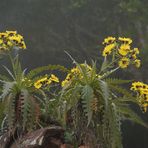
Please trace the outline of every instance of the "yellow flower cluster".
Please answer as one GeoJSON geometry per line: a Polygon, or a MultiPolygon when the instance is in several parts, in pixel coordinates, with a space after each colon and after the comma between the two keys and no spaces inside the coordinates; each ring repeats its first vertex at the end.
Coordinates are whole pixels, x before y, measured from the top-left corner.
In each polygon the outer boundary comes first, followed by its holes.
{"type": "Polygon", "coordinates": [[[126,56],[130,51],[130,45],[128,44],[121,44],[121,45],[118,51],[121,56],[126,56]]]}
{"type": "MultiPolygon", "coordinates": [[[[71,82],[71,80],[75,77],[79,78],[80,79],[84,78],[83,77],[80,70],[78,66],[77,66],[73,68],[72,68],[68,74],[67,75],[65,79],[65,80],[62,81],[61,86],[63,87],[68,86],[71,82]]],[[[88,72],[92,69],[89,65],[85,64],[80,64],[81,68],[86,68],[87,69],[87,73],[88,72]]]]}
{"type": "Polygon", "coordinates": [[[139,68],[141,64],[141,62],[138,58],[137,60],[137,56],[139,53],[139,49],[137,48],[131,49],[131,45],[132,41],[130,38],[119,37],[117,40],[115,37],[108,37],[104,39],[103,44],[105,44],[104,51],[103,49],[102,56],[107,57],[107,56],[112,54],[113,53],[115,57],[119,59],[118,64],[120,68],[126,68],[131,64],[135,65],[135,67],[139,68]]]}
{"type": "Polygon", "coordinates": [[[105,57],[108,55],[110,55],[112,51],[115,47],[115,43],[111,43],[113,44],[106,45],[106,46],[103,51],[103,54],[101,54],[105,57]]]}
{"type": "Polygon", "coordinates": [[[2,52],[7,51],[16,46],[17,47],[21,48],[22,49],[26,49],[26,46],[24,41],[23,36],[22,36],[15,31],[8,31],[4,32],[1,32],[0,35],[0,52],[2,52]]]}
{"type": "Polygon", "coordinates": [[[65,80],[62,81],[61,86],[63,87],[67,86],[70,82],[71,78],[71,76],[72,75],[68,74],[65,79],[65,80]]]}
{"type": "Polygon", "coordinates": [[[65,79],[65,80],[62,81],[61,86],[64,87],[68,85],[69,83],[70,85],[70,80],[74,77],[72,76],[76,76],[80,75],[80,71],[78,67],[74,67],[76,68],[72,68],[70,71],[70,73],[68,73],[65,79]]]}
{"type": "Polygon", "coordinates": [[[131,44],[132,42],[132,40],[130,38],[120,37],[117,39],[122,42],[124,43],[122,44],[131,44]]]}
{"type": "Polygon", "coordinates": [[[148,103],[148,85],[143,83],[144,82],[136,82],[132,83],[132,85],[131,90],[136,91],[138,94],[138,100],[140,104],[140,105],[144,111],[145,113],[147,111],[148,103]]]}
{"type": "Polygon", "coordinates": [[[103,42],[103,43],[105,46],[104,50],[103,51],[102,55],[105,57],[111,54],[111,53],[114,49],[116,45],[116,38],[114,37],[110,37],[110,36],[106,38],[105,38],[103,42]]]}
{"type": "Polygon", "coordinates": [[[120,59],[118,63],[119,67],[123,68],[127,68],[129,64],[130,60],[126,57],[124,57],[120,59]]]}
{"type": "Polygon", "coordinates": [[[58,77],[54,76],[56,75],[51,74],[51,76],[49,79],[47,75],[44,75],[46,76],[38,80],[34,83],[34,86],[36,89],[40,89],[42,86],[46,86],[52,83],[53,82],[54,82],[58,83],[59,81],[58,77]]]}
{"type": "Polygon", "coordinates": [[[103,44],[108,44],[115,43],[113,42],[117,39],[114,37],[108,37],[104,39],[103,44]]]}

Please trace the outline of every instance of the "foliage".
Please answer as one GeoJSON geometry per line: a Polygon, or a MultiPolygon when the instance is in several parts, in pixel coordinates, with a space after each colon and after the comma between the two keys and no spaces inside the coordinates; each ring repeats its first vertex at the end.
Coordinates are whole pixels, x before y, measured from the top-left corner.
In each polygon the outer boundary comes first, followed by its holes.
{"type": "MultiPolygon", "coordinates": [[[[49,91],[50,93],[50,88],[47,89],[47,86],[53,87],[57,82],[58,84],[59,80],[54,74],[50,73],[48,75],[42,76],[38,76],[38,74],[48,70],[53,70],[57,69],[65,71],[67,69],[63,67],[58,65],[50,65],[42,67],[36,68],[27,73],[25,68],[23,71],[19,59],[18,50],[22,48],[19,43],[14,45],[14,43],[13,45],[14,39],[12,41],[11,47],[8,46],[1,54],[6,55],[8,55],[12,65],[12,71],[5,66],[3,66],[7,73],[3,75],[2,73],[0,76],[0,82],[2,85],[0,98],[4,107],[5,104],[4,110],[2,107],[1,110],[1,116],[5,113],[5,117],[3,122],[7,127],[8,125],[8,131],[13,133],[16,129],[21,133],[30,130],[35,129],[40,126],[40,119],[42,108],[42,106],[46,107],[48,101],[45,94],[43,90],[49,91]],[[14,54],[13,56],[12,52],[16,52],[15,56],[14,54]]],[[[2,41],[0,45],[2,51],[5,42],[4,41],[3,34],[7,37],[12,37],[19,39],[17,40],[24,38],[20,35],[16,35],[16,31],[6,31],[6,33],[1,33],[2,38],[1,36],[2,41]],[[6,34],[11,33],[11,36],[6,34]]],[[[23,45],[25,45],[24,40],[20,40],[23,41],[23,45]]],[[[10,42],[9,38],[8,38],[8,42],[10,42]]],[[[6,127],[1,127],[4,128],[6,127]]]]}
{"type": "Polygon", "coordinates": [[[16,128],[23,129],[23,131],[26,130],[33,128],[34,124],[34,123],[38,122],[38,118],[39,114],[38,115],[39,109],[38,102],[36,101],[36,97],[32,95],[33,90],[30,89],[31,82],[26,82],[25,77],[25,71],[22,71],[21,66],[18,60],[18,57],[15,57],[15,58],[12,64],[13,64],[13,72],[12,74],[8,68],[6,68],[6,71],[10,74],[9,81],[2,79],[1,82],[3,85],[3,90],[1,96],[2,101],[5,102],[5,113],[7,116],[7,122],[9,130],[9,131],[13,131],[16,128]]]}
{"type": "MultiPolygon", "coordinates": [[[[142,120],[131,108],[131,104],[135,104],[140,105],[140,102],[133,95],[133,94],[121,86],[122,85],[131,82],[130,80],[123,80],[109,77],[111,74],[120,68],[126,68],[130,63],[133,63],[131,57],[130,59],[131,53],[135,54],[135,58],[139,51],[137,48],[131,49],[122,48],[122,44],[127,45],[131,44],[132,40],[129,38],[118,38],[124,42],[118,45],[114,46],[108,50],[109,49],[105,48],[111,44],[115,44],[115,38],[109,37],[104,40],[103,44],[107,44],[103,51],[103,55],[105,58],[104,62],[100,71],[96,68],[96,63],[93,62],[91,66],[86,63],[82,64],[78,63],[73,59],[76,66],[70,70],[65,79],[62,83],[62,87],[61,98],[59,99],[61,120],[64,126],[73,133],[73,144],[79,142],[83,141],[86,145],[91,143],[95,144],[90,147],[94,147],[100,144],[101,146],[109,148],[122,147],[121,122],[127,119],[142,125],[143,126],[148,127],[148,125],[142,121],[142,120]],[[120,63],[120,59],[125,58],[129,58],[129,63],[123,62],[123,67],[120,63]],[[87,134],[90,129],[94,133],[87,134]],[[115,65],[114,62],[119,63],[119,65],[119,67],[115,65]],[[122,49],[125,54],[119,53],[122,49]],[[105,51],[108,54],[104,54],[105,51]],[[98,130],[93,131],[97,128],[98,130]],[[112,56],[112,58],[109,57],[112,56]],[[62,120],[65,119],[65,121],[62,120]]],[[[146,112],[147,105],[146,101],[144,106],[146,112]]],[[[148,96],[147,90],[146,90],[145,95],[148,96]]],[[[143,86],[148,87],[144,83],[143,86]]],[[[140,65],[136,66],[139,67],[140,65]]]]}
{"type": "MultiPolygon", "coordinates": [[[[148,23],[148,13],[147,9],[148,1],[146,0],[119,0],[121,1],[113,0],[66,0],[39,0],[25,1],[15,0],[15,2],[6,0],[1,0],[1,11],[0,15],[3,22],[1,26],[1,30],[6,28],[6,26],[10,28],[14,27],[19,29],[24,35],[27,41],[27,45],[29,49],[29,52],[25,51],[22,57],[23,61],[23,66],[30,69],[39,65],[44,65],[50,63],[61,63],[69,67],[70,65],[69,58],[66,58],[65,54],[63,54],[63,50],[66,50],[73,55],[73,56],[77,61],[82,62],[86,59],[89,64],[92,57],[98,60],[97,67],[101,61],[101,57],[97,55],[99,54],[98,49],[101,49],[100,45],[97,44],[102,41],[105,36],[109,35],[113,35],[117,36],[121,35],[126,36],[133,38],[137,46],[141,49],[141,53],[142,67],[138,71],[133,68],[129,68],[123,72],[116,73],[119,78],[123,77],[125,79],[134,79],[148,83],[147,74],[148,76],[148,57],[147,43],[148,37],[147,29],[148,23]],[[73,3],[78,3],[79,7],[73,3]],[[6,17],[9,16],[9,19],[6,17]],[[81,2],[84,1],[85,3],[81,2]],[[130,71],[131,73],[127,72],[130,71]]],[[[148,135],[146,130],[141,130],[141,127],[133,126],[132,127],[127,126],[125,133],[125,141],[126,147],[134,147],[134,145],[141,147],[142,142],[145,148],[147,143],[146,139],[148,135]],[[137,141],[137,135],[132,130],[133,127],[139,136],[137,141]]],[[[146,113],[145,119],[147,119],[147,115],[146,113]]]]}
{"type": "Polygon", "coordinates": [[[75,65],[72,69],[68,70],[64,67],[59,65],[50,65],[36,68],[27,73],[26,70],[22,70],[18,55],[12,56],[8,49],[8,54],[12,64],[12,73],[5,65],[4,67],[9,75],[9,78],[5,75],[0,75],[1,80],[0,81],[3,85],[1,96],[1,100],[5,103],[5,119],[8,126],[8,131],[12,132],[17,129],[21,130],[21,132],[24,132],[38,128],[41,126],[47,126],[51,124],[59,124],[65,128],[65,140],[76,146],[83,143],[91,147],[116,148],[122,148],[122,136],[121,125],[122,121],[127,119],[142,125],[143,126],[148,127],[148,126],[131,108],[131,104],[135,104],[144,107],[144,111],[146,112],[148,107],[147,100],[148,96],[147,85],[141,82],[133,82],[131,89],[138,92],[136,97],[129,91],[123,87],[124,85],[132,81],[129,80],[124,80],[110,77],[112,73],[116,72],[119,68],[124,69],[131,65],[135,65],[138,69],[140,66],[140,60],[136,59],[139,52],[139,48],[131,48],[132,39],[119,37],[117,40],[115,37],[107,37],[103,43],[105,46],[102,52],[104,60],[100,69],[97,68],[97,63],[93,61],[91,65],[89,65],[85,62],[80,64],[77,62],[69,55],[75,65]],[[57,76],[53,74],[54,70],[59,70],[67,73],[66,77],[59,86],[60,79],[57,76]],[[43,74],[49,70],[51,72],[43,75],[43,74]]]}
{"type": "MultiPolygon", "coordinates": [[[[61,66],[51,65],[31,70],[27,75],[26,70],[22,70],[21,66],[19,62],[18,56],[13,59],[10,54],[9,56],[11,60],[13,69],[13,73],[6,67],[4,67],[8,73],[10,77],[5,77],[1,76],[1,80],[0,81],[3,85],[2,92],[1,97],[0,95],[2,101],[5,102],[5,113],[8,118],[7,121],[9,131],[13,131],[15,128],[22,129],[23,129],[22,132],[30,130],[35,129],[39,126],[40,126],[40,121],[41,111],[45,110],[47,105],[48,101],[44,92],[45,91],[51,92],[49,86],[52,87],[50,88],[55,87],[59,80],[55,75],[50,73],[50,74],[42,76],[37,76],[39,72],[40,73],[46,70],[65,69],[63,70],[67,69],[61,66]],[[43,107],[44,109],[41,108],[43,107]]],[[[46,112],[47,110],[43,111],[46,112]]]]}

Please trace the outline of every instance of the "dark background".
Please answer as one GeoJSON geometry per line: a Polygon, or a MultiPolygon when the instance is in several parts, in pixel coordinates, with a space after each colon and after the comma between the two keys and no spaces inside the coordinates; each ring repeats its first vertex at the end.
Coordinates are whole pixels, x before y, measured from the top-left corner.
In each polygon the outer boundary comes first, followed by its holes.
{"type": "MultiPolygon", "coordinates": [[[[88,61],[88,64],[93,59],[97,60],[98,66],[102,59],[101,54],[101,44],[104,38],[108,36],[113,36],[117,37],[122,36],[127,37],[131,37],[134,41],[133,45],[140,48],[142,65],[140,69],[136,69],[130,68],[124,71],[118,72],[118,77],[130,79],[131,78],[148,83],[148,7],[148,0],[0,0],[0,32],[7,30],[16,30],[24,36],[27,48],[21,55],[23,67],[29,69],[49,64],[61,64],[67,67],[71,65],[72,61],[70,59],[65,53],[64,51],[68,51],[78,62],[88,61]]],[[[124,148],[147,148],[148,130],[138,125],[133,124],[129,122],[124,122],[123,129],[123,138],[124,148]]],[[[148,113],[143,114],[139,111],[137,111],[145,121],[148,122],[148,113]]],[[[5,64],[5,59],[1,63],[5,64]]],[[[139,110],[139,107],[134,109],[139,110]]]]}

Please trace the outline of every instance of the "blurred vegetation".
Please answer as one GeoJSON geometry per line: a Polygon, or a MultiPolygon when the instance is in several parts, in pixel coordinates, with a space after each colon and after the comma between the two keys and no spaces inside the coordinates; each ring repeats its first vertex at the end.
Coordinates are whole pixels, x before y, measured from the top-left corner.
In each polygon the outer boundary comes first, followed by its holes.
{"type": "MultiPolygon", "coordinates": [[[[90,61],[93,57],[99,62],[101,59],[100,52],[102,48],[100,45],[104,37],[112,35],[117,37],[122,36],[131,37],[135,41],[137,46],[141,49],[141,53],[142,67],[139,72],[135,69],[129,68],[126,75],[132,72],[134,78],[148,83],[147,75],[148,75],[148,36],[148,0],[21,0],[1,0],[0,9],[0,18],[1,22],[0,27],[0,31],[9,30],[17,30],[23,34],[27,44],[28,50],[24,51],[23,58],[23,66],[29,69],[39,66],[50,64],[63,64],[66,66],[70,65],[71,61],[64,52],[64,50],[68,51],[77,61],[82,62],[85,60],[90,61]]],[[[125,147],[145,148],[148,135],[144,128],[137,126],[128,127],[130,125],[124,127],[125,147]],[[135,140],[141,135],[141,139],[135,140]],[[137,132],[134,135],[133,131],[137,132]],[[143,143],[143,145],[139,144],[143,143]]],[[[128,78],[120,72],[119,72],[117,75],[128,78]]],[[[2,64],[6,62],[5,60],[1,61],[2,64]]]]}

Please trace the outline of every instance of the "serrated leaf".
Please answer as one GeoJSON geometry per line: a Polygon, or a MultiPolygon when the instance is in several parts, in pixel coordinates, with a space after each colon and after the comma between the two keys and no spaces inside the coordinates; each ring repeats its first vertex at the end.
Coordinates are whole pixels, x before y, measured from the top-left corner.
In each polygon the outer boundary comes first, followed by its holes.
{"type": "Polygon", "coordinates": [[[6,112],[8,124],[9,131],[11,131],[14,127],[15,116],[14,111],[15,106],[14,101],[15,98],[14,98],[13,94],[10,93],[6,98],[7,103],[6,106],[6,112]]]}
{"type": "Polygon", "coordinates": [[[101,69],[100,71],[103,72],[106,68],[108,64],[108,62],[106,58],[104,58],[104,60],[102,64],[101,69]]]}
{"type": "Polygon", "coordinates": [[[82,103],[85,113],[86,111],[86,116],[88,117],[88,121],[87,125],[88,127],[90,123],[92,118],[93,112],[91,109],[91,101],[93,98],[94,93],[93,95],[93,90],[89,85],[85,85],[82,90],[82,99],[83,103],[82,103]]]}
{"type": "Polygon", "coordinates": [[[115,85],[119,84],[123,84],[128,83],[133,81],[131,80],[124,80],[116,78],[106,78],[105,81],[109,84],[115,85]]]}
{"type": "Polygon", "coordinates": [[[24,89],[24,91],[23,89],[21,93],[22,99],[22,107],[21,108],[22,112],[23,122],[22,121],[23,125],[23,129],[25,129],[28,119],[28,115],[30,111],[31,107],[30,109],[31,106],[30,105],[29,95],[28,91],[24,89]]]}
{"type": "Polygon", "coordinates": [[[119,94],[122,94],[124,96],[122,98],[126,100],[124,101],[128,101],[136,103],[137,102],[135,98],[136,97],[133,97],[131,93],[124,88],[121,87],[121,86],[109,84],[109,88],[114,92],[114,91],[119,94]]]}
{"type": "Polygon", "coordinates": [[[36,68],[30,71],[26,76],[28,79],[31,79],[40,73],[45,72],[43,71],[55,70],[59,70],[65,72],[67,72],[69,70],[67,69],[63,66],[59,65],[47,65],[49,66],[44,66],[36,68]]]}
{"type": "Polygon", "coordinates": [[[142,120],[140,116],[139,116],[131,109],[127,106],[123,106],[125,107],[121,106],[118,108],[118,112],[119,112],[124,115],[125,119],[126,117],[127,119],[139,124],[143,126],[148,128],[148,124],[147,124],[142,120]]]}
{"type": "Polygon", "coordinates": [[[3,82],[3,86],[2,93],[0,97],[0,99],[3,99],[9,94],[16,83],[17,82],[10,82],[0,81],[3,82]]]}
{"type": "Polygon", "coordinates": [[[109,108],[108,107],[109,94],[109,90],[108,85],[105,81],[99,80],[100,87],[102,92],[102,96],[104,100],[105,104],[105,109],[109,108]]]}
{"type": "Polygon", "coordinates": [[[7,76],[0,74],[0,80],[5,81],[10,81],[10,77],[9,79],[7,76]]]}
{"type": "Polygon", "coordinates": [[[5,66],[3,65],[4,68],[9,74],[13,79],[14,81],[15,79],[15,78],[11,71],[5,66]]]}

